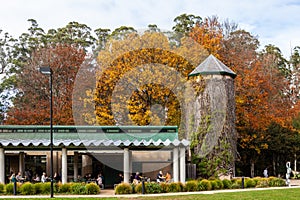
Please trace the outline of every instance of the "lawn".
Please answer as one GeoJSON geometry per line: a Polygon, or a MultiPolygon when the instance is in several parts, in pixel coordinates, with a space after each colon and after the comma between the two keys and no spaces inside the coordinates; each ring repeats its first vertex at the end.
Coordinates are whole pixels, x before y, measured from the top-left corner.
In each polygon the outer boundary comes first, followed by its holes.
{"type": "MultiPolygon", "coordinates": [[[[145,200],[236,200],[234,199],[241,200],[287,200],[287,199],[291,200],[295,200],[300,198],[300,188],[289,188],[287,189],[275,189],[254,191],[245,189],[245,192],[224,192],[212,194],[202,194],[204,193],[198,194],[185,195],[179,196],[180,195],[172,196],[167,196],[163,195],[159,196],[150,196],[152,195],[141,197],[122,197],[118,198],[114,197],[110,198],[101,198],[101,194],[96,198],[111,200],[115,199],[124,200],[140,200],[138,199],[145,200]]],[[[77,199],[85,200],[90,200],[97,199],[91,197],[85,196],[77,199]]],[[[67,196],[63,198],[55,197],[55,200],[60,200],[67,199],[67,196]]],[[[18,199],[40,199],[38,198],[22,198],[20,195],[18,199]]],[[[52,198],[41,198],[45,200],[52,198]]],[[[2,198],[5,196],[0,196],[2,198]]],[[[71,199],[76,199],[74,197],[71,199]]],[[[4,199],[9,199],[8,197],[4,199]]],[[[10,199],[15,199],[14,197],[10,199]]]]}

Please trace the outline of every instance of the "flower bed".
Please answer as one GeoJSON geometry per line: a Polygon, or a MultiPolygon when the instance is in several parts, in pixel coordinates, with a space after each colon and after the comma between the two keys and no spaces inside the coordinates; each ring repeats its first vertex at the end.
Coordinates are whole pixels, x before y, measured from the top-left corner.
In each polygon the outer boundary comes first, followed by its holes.
{"type": "MultiPolygon", "coordinates": [[[[264,178],[257,177],[255,178],[245,178],[242,184],[242,178],[237,178],[229,180],[226,179],[222,180],[216,179],[210,180],[204,179],[187,181],[185,184],[179,182],[173,183],[163,183],[149,182],[145,182],[144,192],[147,194],[158,193],[179,192],[202,191],[215,190],[228,189],[251,188],[271,187],[286,186],[285,180],[278,178],[274,177],[264,178]]],[[[142,193],[142,183],[136,184],[120,183],[122,184],[117,185],[115,189],[115,194],[123,194],[142,193]]]]}
{"type": "MultiPolygon", "coordinates": [[[[98,194],[100,193],[100,189],[98,185],[94,183],[69,183],[63,184],[59,182],[60,183],[54,183],[53,187],[54,191],[54,193],[59,194],[76,194],[80,195],[87,194],[98,194]]],[[[34,183],[26,182],[22,184],[18,183],[17,184],[17,194],[26,195],[48,194],[50,194],[51,183],[50,182],[44,183],[34,183]]],[[[5,184],[0,184],[0,194],[6,194],[10,195],[13,194],[13,183],[11,183],[4,185],[5,184]]]]}

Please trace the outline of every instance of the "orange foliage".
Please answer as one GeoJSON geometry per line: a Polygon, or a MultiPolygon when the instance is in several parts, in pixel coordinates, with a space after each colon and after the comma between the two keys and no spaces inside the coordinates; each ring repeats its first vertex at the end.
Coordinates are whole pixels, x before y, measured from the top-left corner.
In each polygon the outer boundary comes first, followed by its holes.
{"type": "Polygon", "coordinates": [[[35,51],[32,56],[31,62],[26,65],[22,71],[19,78],[20,82],[18,89],[23,92],[23,96],[15,100],[14,105],[7,113],[7,118],[4,123],[7,124],[17,124],[21,125],[34,124],[40,125],[49,124],[50,107],[49,76],[42,75],[39,71],[39,66],[51,66],[53,73],[53,123],[59,125],[74,124],[72,113],[72,92],[77,71],[84,59],[85,55],[84,49],[79,49],[71,45],[57,45],[55,46],[51,46],[47,48],[42,48],[35,51]]]}
{"type": "Polygon", "coordinates": [[[151,33],[147,32],[140,36],[135,34],[127,36],[121,40],[110,40],[107,48],[99,53],[98,60],[100,67],[97,77],[97,84],[93,100],[95,103],[96,120],[90,118],[90,123],[95,123],[103,125],[109,125],[120,124],[131,125],[135,124],[142,125],[156,124],[165,125],[174,125],[179,124],[181,117],[180,107],[178,98],[183,98],[183,83],[187,81],[187,76],[207,55],[207,51],[194,41],[190,40],[183,40],[180,47],[171,47],[167,37],[161,33],[151,33]],[[171,93],[175,91],[180,91],[175,95],[171,93]],[[159,108],[151,111],[152,107],[159,108]],[[130,97],[126,96],[128,91],[130,97]],[[161,112],[157,113],[159,109],[161,112]]]}
{"type": "Polygon", "coordinates": [[[222,30],[220,25],[216,17],[211,17],[213,18],[205,18],[204,22],[200,23],[197,23],[190,33],[190,37],[191,37],[197,42],[205,48],[209,53],[214,55],[215,57],[220,58],[218,52],[221,48],[221,41],[223,37],[222,30]]]}

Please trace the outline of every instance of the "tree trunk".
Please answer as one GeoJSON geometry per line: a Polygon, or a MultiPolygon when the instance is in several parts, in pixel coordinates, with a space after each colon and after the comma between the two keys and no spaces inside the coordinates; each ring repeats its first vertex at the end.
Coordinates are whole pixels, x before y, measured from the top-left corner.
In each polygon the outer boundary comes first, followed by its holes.
{"type": "Polygon", "coordinates": [[[272,164],[273,166],[273,175],[276,176],[277,176],[276,169],[276,157],[274,153],[273,154],[272,164]]]}
{"type": "Polygon", "coordinates": [[[251,160],[251,178],[255,177],[254,176],[254,165],[255,167],[254,161],[251,160]]]}
{"type": "Polygon", "coordinates": [[[295,152],[294,157],[294,171],[297,171],[297,156],[295,152]]]}

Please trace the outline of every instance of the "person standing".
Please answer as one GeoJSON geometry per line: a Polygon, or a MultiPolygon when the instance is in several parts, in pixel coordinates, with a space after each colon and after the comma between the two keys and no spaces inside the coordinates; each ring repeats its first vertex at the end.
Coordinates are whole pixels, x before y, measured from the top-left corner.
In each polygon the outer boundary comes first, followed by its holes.
{"type": "Polygon", "coordinates": [[[17,193],[17,179],[15,175],[15,173],[13,173],[10,178],[10,180],[13,184],[13,194],[16,195],[17,193]]]}
{"type": "Polygon", "coordinates": [[[54,178],[55,182],[60,182],[61,180],[61,179],[60,175],[56,172],[55,171],[54,178]]]}
{"type": "Polygon", "coordinates": [[[264,177],[267,178],[268,178],[268,171],[266,167],[263,172],[264,177]]]}

